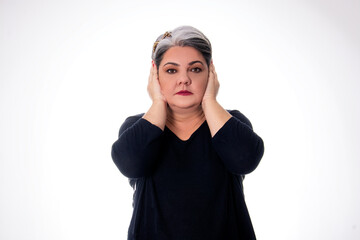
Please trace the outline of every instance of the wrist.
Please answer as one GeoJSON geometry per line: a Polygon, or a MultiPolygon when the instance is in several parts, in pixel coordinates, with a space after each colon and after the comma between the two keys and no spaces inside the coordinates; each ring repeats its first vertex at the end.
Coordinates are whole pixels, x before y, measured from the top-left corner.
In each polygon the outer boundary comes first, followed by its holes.
{"type": "Polygon", "coordinates": [[[204,98],[202,101],[202,107],[205,108],[210,106],[217,105],[218,103],[216,99],[217,98],[204,98]]]}
{"type": "Polygon", "coordinates": [[[148,111],[144,114],[143,118],[147,120],[161,129],[164,130],[165,125],[166,121],[166,117],[167,113],[166,114],[166,109],[167,103],[162,100],[158,99],[160,100],[154,100],[151,106],[148,111]]]}
{"type": "Polygon", "coordinates": [[[165,105],[166,107],[166,102],[163,97],[160,97],[152,99],[152,105],[155,106],[160,106],[165,105]]]}

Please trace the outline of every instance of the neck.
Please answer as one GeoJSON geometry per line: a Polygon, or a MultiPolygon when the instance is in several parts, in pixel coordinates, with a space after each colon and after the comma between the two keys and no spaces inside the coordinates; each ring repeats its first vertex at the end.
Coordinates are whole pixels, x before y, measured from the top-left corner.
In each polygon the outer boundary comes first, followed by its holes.
{"type": "Polygon", "coordinates": [[[168,128],[174,132],[187,130],[188,129],[197,129],[205,120],[205,116],[201,106],[197,107],[197,108],[185,111],[175,111],[169,107],[168,106],[167,113],[167,119],[166,124],[168,128]]]}
{"type": "Polygon", "coordinates": [[[186,110],[182,111],[183,110],[178,111],[168,107],[167,112],[167,122],[175,123],[179,123],[191,121],[198,119],[205,119],[204,113],[203,112],[201,106],[198,107],[190,110],[186,110]]]}

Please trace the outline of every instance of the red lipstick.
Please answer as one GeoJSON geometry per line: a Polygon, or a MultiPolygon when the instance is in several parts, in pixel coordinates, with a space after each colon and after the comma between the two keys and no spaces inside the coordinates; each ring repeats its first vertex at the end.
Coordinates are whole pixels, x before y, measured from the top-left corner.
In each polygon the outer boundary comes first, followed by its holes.
{"type": "Polygon", "coordinates": [[[177,95],[186,96],[194,94],[193,93],[189,91],[185,90],[182,90],[176,93],[177,95]]]}

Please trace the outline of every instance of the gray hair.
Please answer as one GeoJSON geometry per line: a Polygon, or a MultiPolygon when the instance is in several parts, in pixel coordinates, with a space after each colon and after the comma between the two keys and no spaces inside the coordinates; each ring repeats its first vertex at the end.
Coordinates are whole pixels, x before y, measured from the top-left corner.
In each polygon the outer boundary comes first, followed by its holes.
{"type": "Polygon", "coordinates": [[[192,47],[198,50],[203,56],[208,66],[209,66],[212,58],[212,51],[211,44],[207,37],[201,32],[197,29],[193,27],[189,26],[181,26],[171,31],[161,35],[158,37],[153,46],[152,59],[155,63],[158,68],[160,64],[166,51],[172,47],[177,46],[183,47],[187,46],[192,47]]]}

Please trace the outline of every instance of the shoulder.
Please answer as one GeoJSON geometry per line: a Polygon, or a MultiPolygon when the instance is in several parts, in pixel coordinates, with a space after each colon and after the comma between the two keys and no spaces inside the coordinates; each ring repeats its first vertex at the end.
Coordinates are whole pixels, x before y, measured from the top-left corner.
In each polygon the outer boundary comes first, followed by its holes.
{"type": "Polygon", "coordinates": [[[252,125],[248,118],[238,110],[227,110],[233,117],[239,120],[246,125],[252,129],[252,125]]]}
{"type": "Polygon", "coordinates": [[[143,113],[135,115],[134,115],[127,117],[125,121],[124,120],[124,124],[127,123],[133,124],[134,123],[141,118],[143,118],[141,117],[145,114],[143,113]]]}

